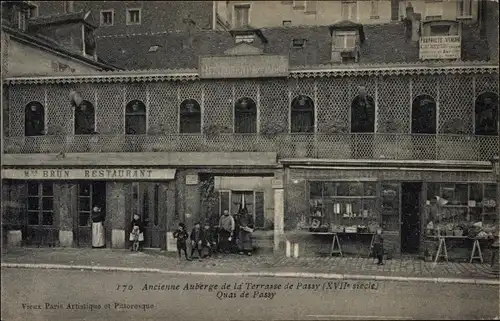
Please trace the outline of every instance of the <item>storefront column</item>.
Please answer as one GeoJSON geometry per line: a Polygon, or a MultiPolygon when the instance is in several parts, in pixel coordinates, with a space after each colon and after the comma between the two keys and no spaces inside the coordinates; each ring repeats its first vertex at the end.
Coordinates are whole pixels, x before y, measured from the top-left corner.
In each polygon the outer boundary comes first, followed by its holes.
{"type": "Polygon", "coordinates": [[[126,209],[125,202],[125,183],[117,182],[109,182],[106,189],[107,207],[106,205],[107,213],[107,220],[109,220],[109,225],[112,230],[111,235],[111,248],[125,248],[126,235],[125,224],[125,213],[126,209]]]}
{"type": "Polygon", "coordinates": [[[277,253],[284,238],[284,188],[275,188],[274,191],[274,252],[277,253]]]}
{"type": "Polygon", "coordinates": [[[56,214],[59,219],[59,246],[64,247],[71,247],[73,244],[73,215],[72,206],[76,200],[72,197],[72,193],[75,189],[73,184],[55,184],[55,199],[56,197],[55,208],[56,214]]]}

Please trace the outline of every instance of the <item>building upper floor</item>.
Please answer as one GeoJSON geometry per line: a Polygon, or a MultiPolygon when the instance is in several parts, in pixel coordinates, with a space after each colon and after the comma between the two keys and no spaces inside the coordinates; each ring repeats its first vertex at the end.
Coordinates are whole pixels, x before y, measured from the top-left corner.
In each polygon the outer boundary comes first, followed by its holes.
{"type": "Polygon", "coordinates": [[[2,76],[41,75],[61,72],[80,73],[87,73],[117,69],[98,57],[94,32],[96,27],[92,22],[91,14],[83,11],[67,14],[59,15],[41,19],[36,17],[37,7],[29,1],[2,1],[2,22],[1,29],[2,51],[2,76]]]}
{"type": "Polygon", "coordinates": [[[376,24],[397,21],[405,17],[405,8],[411,4],[415,8],[415,12],[421,15],[423,21],[437,20],[462,20],[468,23],[475,23],[481,18],[482,2],[475,0],[414,0],[410,1],[398,0],[349,0],[327,1],[307,0],[291,1],[254,1],[239,0],[235,1],[216,1],[216,11],[217,17],[222,23],[230,28],[238,28],[249,24],[258,28],[301,26],[323,26],[345,20],[349,20],[363,24],[376,24]]]}
{"type": "Polygon", "coordinates": [[[194,73],[123,73],[96,76],[12,78],[7,80],[8,89],[4,104],[4,152],[11,153],[126,152],[156,151],[215,152],[248,151],[277,152],[281,157],[292,158],[312,157],[317,158],[358,159],[489,160],[499,152],[498,66],[405,67],[325,70],[293,70],[288,76],[212,79],[206,75],[194,73]]]}

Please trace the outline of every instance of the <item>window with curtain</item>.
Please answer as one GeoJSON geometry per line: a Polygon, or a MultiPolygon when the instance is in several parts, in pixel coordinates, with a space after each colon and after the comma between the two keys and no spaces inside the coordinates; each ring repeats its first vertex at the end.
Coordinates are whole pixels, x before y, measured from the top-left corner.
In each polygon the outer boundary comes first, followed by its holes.
{"type": "Polygon", "coordinates": [[[33,101],[26,105],[25,110],[25,136],[37,136],[44,135],[45,125],[45,114],[44,107],[40,102],[33,101]]]}
{"type": "Polygon", "coordinates": [[[235,104],[234,115],[234,133],[257,133],[257,108],[256,104],[252,99],[244,97],[237,100],[235,104]]]}
{"type": "Polygon", "coordinates": [[[498,95],[494,93],[490,92],[480,94],[476,99],[475,104],[475,135],[499,135],[498,122],[499,116],[498,99],[498,95]]]}
{"type": "Polygon", "coordinates": [[[351,132],[356,133],[373,133],[375,129],[375,104],[374,100],[371,96],[364,94],[355,97],[351,105],[351,132]]]}
{"type": "Polygon", "coordinates": [[[412,105],[412,133],[417,134],[436,134],[436,116],[437,112],[436,107],[436,103],[433,97],[427,94],[423,94],[418,96],[414,98],[412,105]]]}
{"type": "Polygon", "coordinates": [[[304,95],[300,95],[292,100],[291,107],[291,133],[313,133],[314,131],[315,118],[314,103],[312,99],[304,95]]]}
{"type": "Polygon", "coordinates": [[[28,193],[27,202],[28,225],[49,226],[54,225],[54,217],[53,194],[53,182],[29,182],[27,185],[27,189],[28,193]]]}
{"type": "Polygon", "coordinates": [[[139,135],[146,134],[146,106],[142,101],[138,100],[132,100],[126,105],[125,116],[125,134],[130,135],[139,135]]]}
{"type": "Polygon", "coordinates": [[[180,106],[180,133],[201,133],[201,108],[199,104],[196,100],[192,99],[187,99],[182,102],[180,106]]]}
{"type": "Polygon", "coordinates": [[[75,121],[74,125],[75,127],[74,129],[75,135],[82,135],[91,134],[95,132],[95,110],[93,105],[88,101],[84,100],[78,107],[75,107],[74,117],[75,121]]]}

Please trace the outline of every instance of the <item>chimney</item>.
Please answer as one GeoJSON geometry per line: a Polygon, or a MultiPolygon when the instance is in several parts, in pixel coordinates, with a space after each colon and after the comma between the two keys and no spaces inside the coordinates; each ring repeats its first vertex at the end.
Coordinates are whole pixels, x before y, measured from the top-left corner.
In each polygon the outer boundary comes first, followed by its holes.
{"type": "Polygon", "coordinates": [[[391,20],[394,21],[398,21],[399,19],[399,8],[400,0],[391,0],[391,20]]]}

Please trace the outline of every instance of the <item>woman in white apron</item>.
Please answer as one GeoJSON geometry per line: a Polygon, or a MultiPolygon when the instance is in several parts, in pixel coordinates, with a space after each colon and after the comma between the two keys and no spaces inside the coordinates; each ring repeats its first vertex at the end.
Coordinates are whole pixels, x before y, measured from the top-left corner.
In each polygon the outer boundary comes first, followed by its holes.
{"type": "Polygon", "coordinates": [[[104,218],[104,214],[101,209],[100,206],[97,205],[93,207],[92,216],[92,247],[95,248],[104,248],[105,246],[105,233],[103,224],[104,218]]]}

